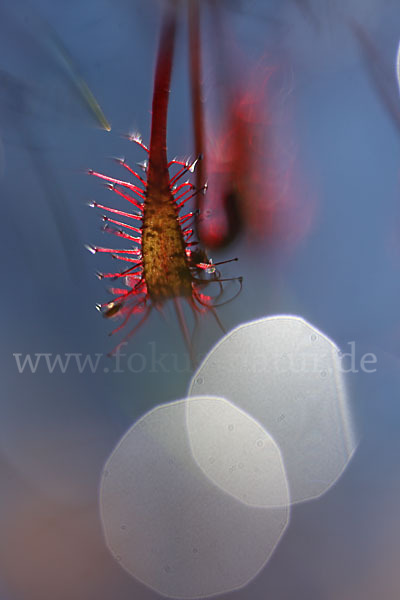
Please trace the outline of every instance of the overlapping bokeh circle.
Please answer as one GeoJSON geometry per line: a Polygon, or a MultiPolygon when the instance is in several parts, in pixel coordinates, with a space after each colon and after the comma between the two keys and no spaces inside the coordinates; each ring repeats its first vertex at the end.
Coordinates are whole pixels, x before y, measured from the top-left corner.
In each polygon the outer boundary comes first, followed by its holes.
{"type": "Polygon", "coordinates": [[[206,597],[238,589],[253,579],[267,562],[287,527],[291,503],[317,498],[334,484],[349,462],[356,445],[339,350],[332,341],[301,318],[289,316],[277,316],[242,325],[227,335],[212,349],[193,377],[188,398],[156,407],[133,425],[115,448],[104,467],[100,491],[100,509],[106,544],[122,567],[149,587],[168,597],[183,598],[206,597]]]}

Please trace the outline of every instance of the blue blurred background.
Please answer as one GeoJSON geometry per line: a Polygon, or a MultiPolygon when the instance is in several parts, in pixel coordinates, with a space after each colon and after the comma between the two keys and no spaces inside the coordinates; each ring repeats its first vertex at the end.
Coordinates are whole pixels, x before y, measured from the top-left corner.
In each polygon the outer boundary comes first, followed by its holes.
{"type": "MultiPolygon", "coordinates": [[[[2,478],[0,512],[0,597],[5,600],[130,598],[151,599],[158,596],[127,575],[110,556],[103,540],[98,511],[98,486],[102,466],[121,436],[137,418],[156,405],[185,397],[191,375],[175,315],[167,306],[164,317],[154,312],[123,352],[141,354],[130,371],[122,358],[120,371],[106,355],[114,346],[107,334],[111,327],[93,307],[108,297],[104,282],[95,278],[96,270],[109,270],[111,260],[85,251],[84,243],[113,244],[101,231],[100,216],[87,206],[91,199],[107,204],[107,191],[84,171],[89,168],[118,177],[123,175],[109,157],[125,155],[131,164],[144,159],[143,153],[120,135],[138,129],[148,141],[153,73],[162,2],[123,0],[52,1],[38,0],[0,7],[0,184],[2,203],[2,377],[0,419],[0,465],[2,478]],[[80,373],[74,366],[50,373],[42,362],[35,373],[20,373],[14,354],[102,354],[97,371],[80,373]],[[51,35],[59,37],[113,127],[110,133],[100,128],[52,44],[51,35]],[[153,362],[166,352],[167,369],[153,362]]],[[[218,312],[227,329],[256,318],[285,313],[302,316],[333,339],[345,352],[354,340],[358,362],[365,352],[377,355],[376,372],[350,375],[351,401],[361,442],[343,477],[322,499],[293,507],[290,526],[266,568],[245,588],[226,597],[339,600],[395,599],[400,596],[399,439],[400,269],[400,138],[397,117],[387,111],[379,81],[399,108],[395,61],[399,37],[400,5],[394,0],[352,0],[345,5],[329,0],[256,0],[223,4],[224,25],[250,64],[261,57],[275,69],[273,130],[281,172],[290,169],[290,198],[295,198],[285,237],[252,245],[245,236],[213,259],[240,258],[222,271],[228,276],[244,275],[243,292],[218,312]],[[368,56],[351,26],[355,21],[363,28],[377,52],[368,56]]],[[[169,119],[168,146],[171,157],[193,154],[185,24],[183,17],[176,50],[169,119]]],[[[207,352],[221,335],[213,320],[205,316],[198,352],[207,352]]],[[[211,56],[205,64],[206,98],[214,92],[206,77],[213,68],[211,56]]],[[[213,32],[205,18],[203,36],[210,42],[213,32]]]]}

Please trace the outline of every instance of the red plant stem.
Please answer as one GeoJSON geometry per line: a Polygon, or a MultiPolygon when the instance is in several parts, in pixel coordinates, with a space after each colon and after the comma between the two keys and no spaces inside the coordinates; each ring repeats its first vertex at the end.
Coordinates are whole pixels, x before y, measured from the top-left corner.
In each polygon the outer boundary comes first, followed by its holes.
{"type": "MultiPolygon", "coordinates": [[[[205,183],[205,176],[206,166],[204,158],[204,114],[202,96],[202,74],[201,51],[199,0],[191,0],[188,7],[189,15],[189,41],[190,73],[191,91],[193,122],[195,152],[197,156],[202,155],[203,159],[196,165],[196,189],[202,189],[205,183]]],[[[199,210],[201,216],[202,204],[202,195],[198,194],[196,201],[196,209],[199,210]]]]}
{"type": "Polygon", "coordinates": [[[143,271],[149,297],[155,305],[160,305],[171,297],[192,297],[192,276],[186,252],[186,243],[178,219],[179,207],[176,203],[172,188],[176,180],[170,179],[166,145],[168,105],[172,70],[176,26],[177,2],[169,2],[162,25],[155,73],[150,146],[145,199],[143,207],[142,243],[143,271]]]}
{"type": "Polygon", "coordinates": [[[166,138],[167,134],[167,117],[175,39],[176,25],[176,9],[170,6],[165,16],[159,45],[154,84],[154,91],[152,107],[152,117],[148,175],[147,181],[148,195],[153,188],[164,189],[169,188],[169,176],[167,156],[166,138]]]}

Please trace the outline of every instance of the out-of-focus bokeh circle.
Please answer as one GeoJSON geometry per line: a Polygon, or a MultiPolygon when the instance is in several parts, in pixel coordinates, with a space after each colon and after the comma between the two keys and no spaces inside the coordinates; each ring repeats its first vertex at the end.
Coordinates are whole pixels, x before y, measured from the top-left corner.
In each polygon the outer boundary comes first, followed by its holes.
{"type": "MultiPolygon", "coordinates": [[[[193,458],[186,428],[187,412],[187,401],[178,401],[157,407],[135,423],[118,444],[105,465],[101,482],[100,495],[101,517],[107,546],[124,569],[151,588],[166,596],[180,598],[193,598],[218,594],[238,589],[253,579],[267,561],[282,535],[288,522],[289,506],[274,508],[251,507],[227,494],[205,477],[193,458]]],[[[202,403],[207,408],[211,402],[221,400],[208,397],[191,399],[201,409],[202,403]]]]}
{"type": "Polygon", "coordinates": [[[205,474],[217,485],[234,497],[247,504],[266,507],[287,505],[290,503],[286,475],[280,451],[272,437],[252,418],[225,399],[219,398],[205,397],[196,401],[191,400],[186,403],[188,433],[193,457],[205,474]]]}
{"type": "MultiPolygon", "coordinates": [[[[346,392],[343,368],[339,350],[333,342],[303,319],[291,316],[277,316],[252,322],[238,327],[225,337],[208,355],[192,379],[190,394],[194,396],[212,393],[230,400],[257,420],[273,438],[281,450],[289,483],[291,502],[297,502],[318,497],[329,489],[343,472],[356,446],[346,392]]],[[[202,466],[212,480],[215,476],[213,468],[202,466]]]]}

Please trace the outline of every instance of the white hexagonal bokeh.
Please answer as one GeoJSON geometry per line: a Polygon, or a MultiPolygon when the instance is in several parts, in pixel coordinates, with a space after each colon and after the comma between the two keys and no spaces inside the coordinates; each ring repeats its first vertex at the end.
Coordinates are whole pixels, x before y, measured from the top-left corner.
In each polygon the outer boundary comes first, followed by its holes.
{"type": "MultiPolygon", "coordinates": [[[[267,461],[261,464],[260,456],[256,457],[256,465],[267,473],[272,455],[275,459],[271,472],[280,483],[280,507],[272,508],[253,507],[225,492],[206,477],[193,458],[187,430],[187,400],[157,407],[135,423],[118,444],[105,465],[100,488],[100,511],[107,546],[123,568],[146,585],[163,595],[176,598],[197,598],[228,592],[242,587],[252,579],[267,562],[287,526],[289,515],[288,489],[283,468],[277,478],[277,471],[282,464],[279,449],[264,455],[267,461]]],[[[201,413],[201,404],[212,420],[218,413],[218,407],[224,400],[209,397],[189,400],[197,405],[201,413]],[[214,402],[217,412],[209,411],[214,402]]],[[[235,407],[231,407],[229,415],[237,427],[248,418],[241,410],[235,415],[235,407]]],[[[274,443],[258,428],[257,439],[274,443]]],[[[198,435],[195,442],[200,449],[202,435],[198,435]]],[[[242,489],[236,485],[235,490],[242,489]]]]}
{"type": "MultiPolygon", "coordinates": [[[[252,322],[238,327],[223,338],[209,353],[193,377],[189,394],[195,396],[212,394],[226,398],[255,419],[269,433],[280,448],[288,480],[291,502],[298,502],[318,497],[329,489],[341,475],[351,457],[356,445],[346,393],[344,377],[339,350],[333,342],[318,330],[301,318],[290,316],[277,316],[252,322]]],[[[203,458],[194,451],[194,457],[211,479],[215,481],[215,469],[205,464],[203,458]]],[[[224,488],[223,476],[218,483],[224,488]]]]}
{"type": "Polygon", "coordinates": [[[290,504],[287,479],[280,450],[271,436],[252,418],[225,399],[212,397],[204,397],[199,401],[188,401],[186,405],[187,425],[192,454],[202,471],[219,487],[247,505],[269,507],[286,505],[290,504]]]}

